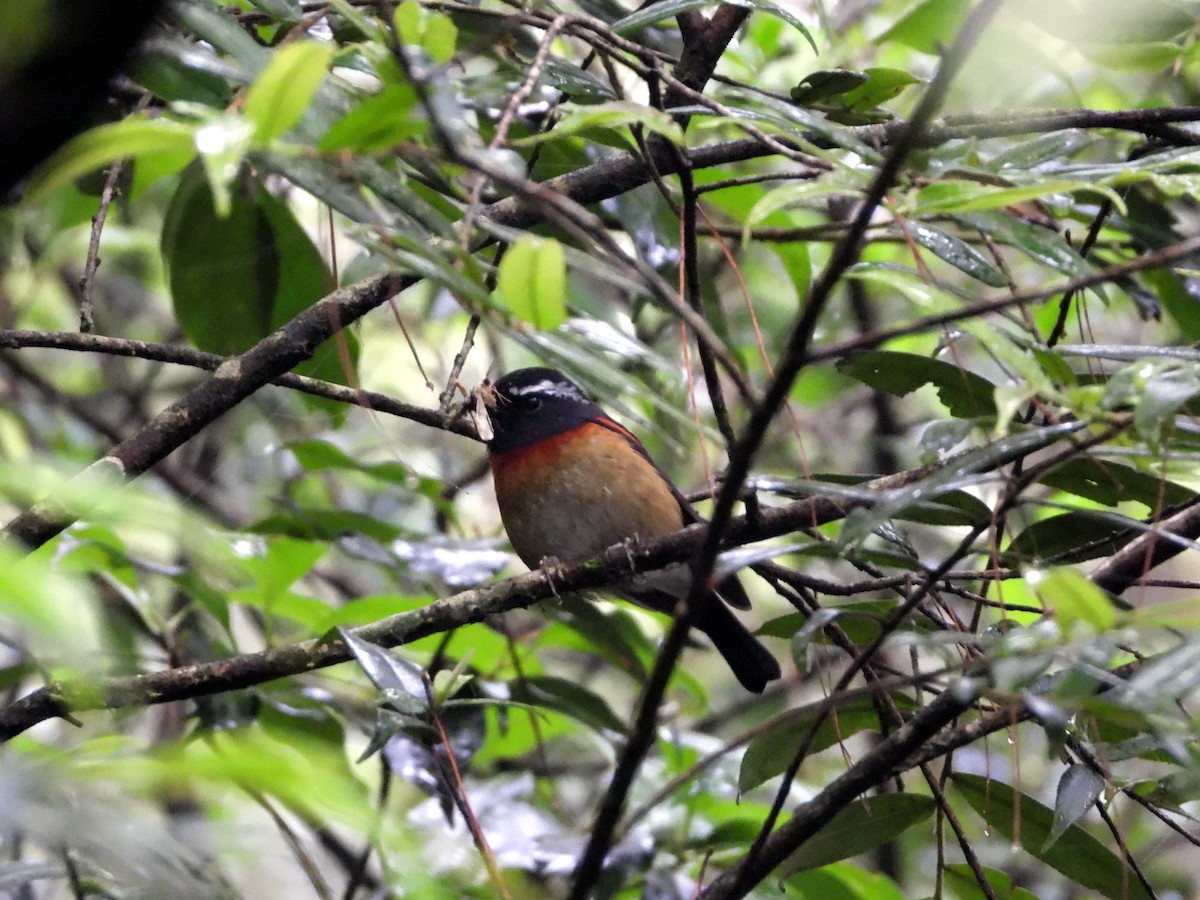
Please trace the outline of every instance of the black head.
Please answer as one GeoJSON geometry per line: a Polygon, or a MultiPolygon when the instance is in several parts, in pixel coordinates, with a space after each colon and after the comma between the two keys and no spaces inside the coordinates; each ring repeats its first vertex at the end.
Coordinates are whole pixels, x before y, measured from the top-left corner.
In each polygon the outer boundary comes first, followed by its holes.
{"type": "Polygon", "coordinates": [[[490,385],[486,384],[476,392],[482,399],[490,423],[491,437],[486,440],[490,453],[501,453],[527,446],[575,428],[604,413],[598,406],[588,399],[578,387],[555,369],[536,367],[516,370],[505,375],[490,385]]]}

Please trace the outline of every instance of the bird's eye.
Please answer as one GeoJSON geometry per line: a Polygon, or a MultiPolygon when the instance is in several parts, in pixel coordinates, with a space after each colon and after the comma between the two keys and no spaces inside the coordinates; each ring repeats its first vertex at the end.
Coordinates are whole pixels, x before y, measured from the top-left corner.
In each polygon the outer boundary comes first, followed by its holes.
{"type": "Polygon", "coordinates": [[[537,411],[542,405],[542,398],[536,395],[532,395],[524,398],[523,404],[528,411],[537,411]]]}

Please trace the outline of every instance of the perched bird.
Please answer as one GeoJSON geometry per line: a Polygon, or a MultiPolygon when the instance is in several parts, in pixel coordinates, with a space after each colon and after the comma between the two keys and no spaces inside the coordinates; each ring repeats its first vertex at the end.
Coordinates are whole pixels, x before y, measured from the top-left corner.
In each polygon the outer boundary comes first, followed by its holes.
{"type": "MultiPolygon", "coordinates": [[[[516,554],[532,569],[548,558],[564,561],[589,557],[628,539],[649,540],[678,530],[701,518],[649,456],[642,444],[556,369],[527,367],[510,373],[476,391],[476,422],[487,447],[501,518],[516,554]]],[[[735,575],[701,597],[692,624],[708,636],[744,687],[756,693],[782,674],[778,662],[721,601],[746,609],[750,603],[735,575]]],[[[629,578],[617,587],[618,594],[643,606],[671,614],[691,586],[687,566],[679,566],[629,578]]]]}

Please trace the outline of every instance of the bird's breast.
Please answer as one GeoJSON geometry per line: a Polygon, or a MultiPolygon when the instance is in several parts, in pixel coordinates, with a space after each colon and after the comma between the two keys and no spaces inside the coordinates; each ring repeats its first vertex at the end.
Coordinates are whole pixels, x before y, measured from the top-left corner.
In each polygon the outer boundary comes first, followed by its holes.
{"type": "Polygon", "coordinates": [[[682,528],[684,520],[677,500],[659,471],[618,433],[593,423],[587,424],[514,451],[492,455],[490,460],[501,517],[514,549],[527,566],[536,567],[545,556],[565,560],[591,556],[628,538],[650,539],[682,528]]]}

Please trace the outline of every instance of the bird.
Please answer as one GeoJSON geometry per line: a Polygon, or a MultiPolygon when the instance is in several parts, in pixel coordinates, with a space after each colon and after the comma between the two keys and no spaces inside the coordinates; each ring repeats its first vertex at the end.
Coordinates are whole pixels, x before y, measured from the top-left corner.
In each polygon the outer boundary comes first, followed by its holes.
{"type": "MultiPolygon", "coordinates": [[[[633,434],[609,415],[561,372],[551,368],[535,367],[514,370],[491,382],[485,380],[475,392],[474,420],[486,446],[502,522],[516,555],[532,569],[546,561],[562,562],[592,557],[611,546],[631,540],[651,540],[703,520],[633,434]]],[[[708,637],[745,689],[760,694],[769,682],[782,677],[778,661],[725,604],[747,609],[750,602],[735,574],[700,596],[691,623],[708,637]]],[[[639,605],[672,615],[690,588],[691,572],[682,564],[656,572],[632,576],[615,586],[615,593],[639,605]]]]}

